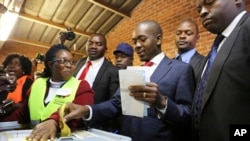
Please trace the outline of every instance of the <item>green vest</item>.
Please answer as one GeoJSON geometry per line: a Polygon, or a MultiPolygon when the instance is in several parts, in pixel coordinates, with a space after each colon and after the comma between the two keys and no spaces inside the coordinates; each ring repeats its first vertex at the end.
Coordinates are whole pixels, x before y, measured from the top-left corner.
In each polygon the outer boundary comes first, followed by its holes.
{"type": "Polygon", "coordinates": [[[35,81],[34,82],[32,86],[28,104],[30,115],[31,123],[34,124],[32,123],[36,124],[50,117],[51,114],[58,110],[59,107],[63,104],[68,102],[72,102],[74,100],[76,93],[77,90],[80,83],[80,81],[73,77],[72,77],[62,86],[63,87],[58,89],[63,90],[65,90],[67,93],[67,90],[71,91],[68,96],[61,96],[57,95],[50,101],[46,107],[45,108],[44,102],[48,78],[39,78],[35,81]]]}

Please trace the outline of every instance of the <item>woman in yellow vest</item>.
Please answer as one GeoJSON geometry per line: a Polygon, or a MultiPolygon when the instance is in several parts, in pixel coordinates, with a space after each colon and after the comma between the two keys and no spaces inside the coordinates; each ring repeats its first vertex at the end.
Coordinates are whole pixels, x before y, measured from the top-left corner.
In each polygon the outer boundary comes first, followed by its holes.
{"type": "MultiPolygon", "coordinates": [[[[3,62],[2,64],[7,76],[14,79],[13,82],[15,82],[15,89],[12,91],[11,92],[8,88],[5,90],[0,92],[0,100],[3,104],[3,100],[11,100],[15,103],[12,104],[12,110],[9,110],[9,112],[20,107],[22,107],[21,106],[25,99],[28,91],[33,82],[33,80],[31,76],[32,68],[32,64],[29,58],[23,55],[14,53],[13,54],[9,54],[3,62]]],[[[8,113],[3,113],[6,114],[8,113]]]]}
{"type": "MultiPolygon", "coordinates": [[[[16,111],[7,117],[2,118],[2,121],[18,120],[20,124],[21,123],[31,123],[34,127],[36,123],[39,128],[43,123],[47,123],[50,125],[56,125],[57,129],[51,128],[50,130],[56,131],[59,130],[59,115],[57,111],[60,106],[65,103],[71,102],[83,105],[92,105],[94,93],[87,81],[83,80],[78,80],[73,77],[73,73],[75,69],[76,62],[73,57],[73,56],[68,48],[62,44],[58,44],[51,47],[46,53],[44,62],[45,66],[42,76],[34,81],[31,88],[30,93],[28,96],[29,97],[20,110],[16,111]],[[40,124],[38,124],[42,121],[47,121],[40,124]]],[[[79,119],[71,122],[67,123],[72,130],[84,127],[83,120],[79,119]]],[[[50,132],[49,130],[44,132],[50,132]]]]}

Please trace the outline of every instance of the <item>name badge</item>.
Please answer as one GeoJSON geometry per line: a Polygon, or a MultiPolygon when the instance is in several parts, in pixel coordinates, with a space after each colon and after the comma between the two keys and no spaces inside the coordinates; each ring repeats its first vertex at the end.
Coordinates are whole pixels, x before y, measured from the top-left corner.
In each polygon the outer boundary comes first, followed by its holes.
{"type": "Polygon", "coordinates": [[[58,89],[56,93],[57,95],[62,96],[69,96],[70,95],[72,90],[69,88],[60,88],[62,89],[58,89]]]}

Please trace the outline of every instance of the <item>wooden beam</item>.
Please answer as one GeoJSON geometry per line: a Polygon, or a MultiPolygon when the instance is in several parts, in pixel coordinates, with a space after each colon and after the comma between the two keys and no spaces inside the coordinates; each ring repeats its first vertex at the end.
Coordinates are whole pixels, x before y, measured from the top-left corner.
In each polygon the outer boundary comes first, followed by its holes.
{"type": "MultiPolygon", "coordinates": [[[[46,20],[39,18],[35,16],[29,15],[22,12],[20,12],[19,15],[20,18],[34,22],[42,24],[48,26],[53,27],[58,29],[63,30],[67,29],[69,27],[64,26],[66,25],[56,23],[46,20]]],[[[71,28],[71,29],[74,33],[82,36],[88,37],[92,34],[91,33],[87,32],[84,32],[75,28],[71,28]]]]}
{"type": "MultiPolygon", "coordinates": [[[[29,45],[38,47],[45,48],[49,49],[51,46],[51,44],[39,42],[38,41],[34,41],[18,38],[11,37],[13,38],[9,38],[8,41],[13,41],[14,42],[21,43],[29,45]]],[[[81,55],[82,55],[82,56],[86,54],[75,51],[74,54],[81,55]]]]}
{"type": "Polygon", "coordinates": [[[130,13],[126,13],[120,10],[113,6],[109,5],[101,0],[88,0],[91,2],[99,6],[109,10],[117,14],[123,16],[121,17],[125,17],[130,18],[131,17],[130,13]]]}
{"type": "Polygon", "coordinates": [[[0,50],[2,48],[5,42],[4,41],[0,41],[0,50]]]}

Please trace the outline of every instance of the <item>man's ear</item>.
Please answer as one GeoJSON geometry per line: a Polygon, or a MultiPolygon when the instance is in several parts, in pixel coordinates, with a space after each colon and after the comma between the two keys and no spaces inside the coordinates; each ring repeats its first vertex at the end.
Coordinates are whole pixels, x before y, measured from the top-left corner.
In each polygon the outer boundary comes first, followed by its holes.
{"type": "Polygon", "coordinates": [[[161,45],[162,39],[162,35],[160,34],[159,33],[156,37],[157,41],[157,45],[161,45]]]}
{"type": "Polygon", "coordinates": [[[198,33],[197,38],[198,41],[200,39],[200,35],[198,33]]]}

